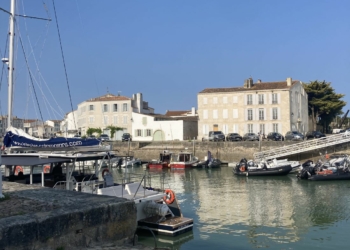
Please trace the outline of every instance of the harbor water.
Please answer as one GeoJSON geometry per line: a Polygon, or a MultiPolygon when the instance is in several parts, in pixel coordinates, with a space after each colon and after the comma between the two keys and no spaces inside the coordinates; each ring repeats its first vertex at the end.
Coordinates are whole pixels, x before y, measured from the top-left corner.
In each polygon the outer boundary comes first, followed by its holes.
{"type": "MultiPolygon", "coordinates": [[[[170,188],[175,191],[184,216],[195,219],[193,231],[176,237],[166,237],[158,236],[154,239],[151,234],[146,232],[138,233],[138,241],[145,245],[163,247],[170,249],[278,249],[347,249],[350,243],[349,233],[350,217],[350,181],[340,181],[318,182],[299,180],[293,175],[274,177],[249,177],[235,176],[230,167],[225,166],[217,169],[161,170],[155,170],[157,174],[165,171],[170,188]]],[[[147,170],[141,166],[126,169],[128,171],[140,174],[147,170]]],[[[120,174],[123,169],[115,169],[115,174],[120,174]]]]}

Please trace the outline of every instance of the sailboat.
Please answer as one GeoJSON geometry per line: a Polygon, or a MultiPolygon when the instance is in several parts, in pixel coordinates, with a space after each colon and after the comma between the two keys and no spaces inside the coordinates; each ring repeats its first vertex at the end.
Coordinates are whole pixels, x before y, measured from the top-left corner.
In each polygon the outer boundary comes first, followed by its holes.
{"type": "MultiPolygon", "coordinates": [[[[86,140],[71,138],[54,138],[46,140],[31,137],[20,130],[11,127],[12,101],[10,101],[8,111],[8,129],[4,141],[2,161],[10,175],[6,176],[30,184],[37,182],[44,186],[101,195],[125,198],[134,201],[137,208],[137,220],[139,228],[153,231],[157,233],[174,236],[192,230],[193,226],[193,219],[183,217],[181,210],[174,191],[170,189],[165,189],[164,174],[159,187],[151,186],[151,175],[144,175],[137,179],[138,175],[132,176],[126,172],[118,184],[114,182],[111,165],[117,157],[105,148],[95,148],[100,141],[95,139],[86,140]],[[29,168],[30,174],[27,176],[23,173],[15,178],[14,171],[18,166],[24,166],[29,168]],[[39,174],[34,174],[34,167],[41,170],[39,174]],[[94,163],[87,167],[87,162],[94,163]],[[49,173],[44,173],[47,167],[49,173]]],[[[9,59],[10,65],[9,76],[9,96],[12,96],[13,72],[13,36],[10,43],[10,55],[9,59]]],[[[11,36],[14,35],[15,0],[11,0],[11,36]]],[[[155,180],[160,180],[159,175],[155,180]]]]}

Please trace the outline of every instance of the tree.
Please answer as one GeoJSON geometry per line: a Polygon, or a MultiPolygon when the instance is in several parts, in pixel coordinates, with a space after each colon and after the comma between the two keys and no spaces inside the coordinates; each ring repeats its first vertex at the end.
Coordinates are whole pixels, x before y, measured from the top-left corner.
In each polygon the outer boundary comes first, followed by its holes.
{"type": "Polygon", "coordinates": [[[125,129],[123,128],[110,125],[106,127],[109,129],[110,129],[110,134],[111,138],[113,138],[116,131],[119,131],[125,129]]]}
{"type": "Polygon", "coordinates": [[[308,95],[308,103],[309,113],[312,119],[313,125],[313,129],[316,130],[317,122],[327,129],[329,125],[336,116],[342,114],[342,108],[346,105],[345,101],[341,100],[344,96],[344,94],[337,94],[331,86],[330,82],[316,80],[304,85],[305,90],[308,95]]]}
{"type": "Polygon", "coordinates": [[[99,136],[102,132],[101,128],[91,128],[89,127],[86,132],[87,135],[90,136],[94,133],[97,133],[98,135],[99,136]]]}

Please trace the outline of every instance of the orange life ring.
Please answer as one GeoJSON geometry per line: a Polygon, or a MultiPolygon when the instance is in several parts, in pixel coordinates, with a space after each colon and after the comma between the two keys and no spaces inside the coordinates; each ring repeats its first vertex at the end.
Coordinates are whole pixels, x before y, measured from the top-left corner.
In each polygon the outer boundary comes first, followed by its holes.
{"type": "Polygon", "coordinates": [[[45,173],[50,173],[50,166],[49,165],[45,165],[43,171],[45,173]]]}
{"type": "Polygon", "coordinates": [[[104,177],[106,173],[109,173],[109,169],[105,168],[102,172],[102,177],[104,177]]]}
{"type": "Polygon", "coordinates": [[[175,198],[175,193],[170,189],[166,189],[165,192],[166,195],[163,198],[164,201],[168,204],[172,204],[174,202],[175,198]]]}
{"type": "Polygon", "coordinates": [[[23,173],[23,168],[20,166],[15,166],[15,170],[14,171],[15,175],[18,175],[20,171],[21,172],[23,173]]]}
{"type": "Polygon", "coordinates": [[[241,172],[245,172],[245,166],[241,166],[240,169],[241,172]]]}

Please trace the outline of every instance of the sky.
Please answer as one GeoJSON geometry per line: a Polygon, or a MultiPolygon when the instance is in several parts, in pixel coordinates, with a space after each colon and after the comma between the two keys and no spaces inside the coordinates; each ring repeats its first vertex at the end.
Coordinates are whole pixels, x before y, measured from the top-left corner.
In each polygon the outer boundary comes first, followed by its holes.
{"type": "MultiPolygon", "coordinates": [[[[144,100],[160,114],[164,114],[167,110],[189,110],[197,105],[197,93],[206,88],[231,87],[243,86],[244,80],[250,77],[264,81],[281,81],[288,77],[305,82],[316,80],[331,82],[335,92],[345,94],[343,100],[348,103],[344,110],[350,109],[350,14],[350,0],[263,0],[177,0],[136,0],[132,1],[110,0],[73,0],[67,1],[17,0],[17,14],[40,17],[52,17],[51,22],[21,17],[17,17],[16,36],[16,59],[13,113],[18,117],[30,119],[60,119],[83,101],[109,93],[130,97],[135,93],[142,93],[144,100]],[[36,93],[35,97],[25,58],[28,62],[36,93]],[[61,55],[60,41],[62,45],[64,62],[61,55]],[[64,65],[67,73],[68,85],[65,74],[64,65]],[[18,38],[22,40],[23,50],[18,38]],[[54,5],[56,10],[57,21],[55,17],[54,5]]],[[[0,9],[0,56],[5,57],[9,15],[0,9]]],[[[7,115],[7,69],[1,79],[1,115],[7,115]]],[[[10,10],[10,0],[0,0],[0,8],[10,10]]]]}

